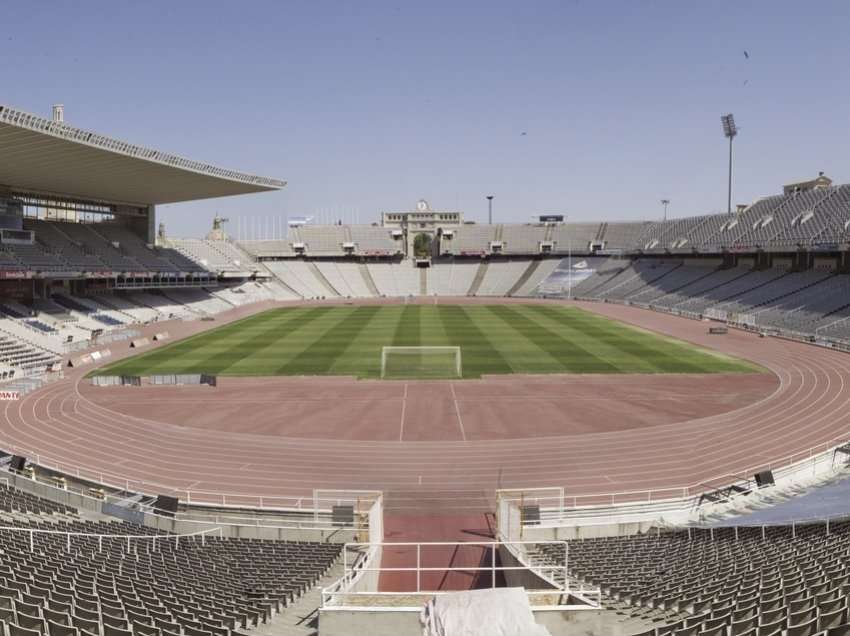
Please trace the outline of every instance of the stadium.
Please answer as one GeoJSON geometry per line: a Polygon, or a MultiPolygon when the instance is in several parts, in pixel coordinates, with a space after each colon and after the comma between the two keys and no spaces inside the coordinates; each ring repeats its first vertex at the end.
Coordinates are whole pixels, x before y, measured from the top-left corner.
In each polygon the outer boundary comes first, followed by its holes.
{"type": "Polygon", "coordinates": [[[0,605],[10,636],[305,634],[415,634],[445,616],[505,615],[553,634],[848,634],[846,553],[850,524],[841,516],[752,521],[745,513],[802,500],[798,495],[842,478],[850,456],[848,244],[850,220],[850,185],[836,185],[822,173],[724,213],[660,221],[570,222],[551,214],[527,223],[475,223],[421,200],[406,211],[385,212],[372,223],[322,225],[291,218],[284,238],[233,240],[218,215],[205,239],[176,239],[157,223],[156,205],[279,190],[285,182],[220,168],[73,127],[56,107],[52,120],[0,105],[0,262],[4,478],[0,540],[13,565],[4,565],[0,605]]]}

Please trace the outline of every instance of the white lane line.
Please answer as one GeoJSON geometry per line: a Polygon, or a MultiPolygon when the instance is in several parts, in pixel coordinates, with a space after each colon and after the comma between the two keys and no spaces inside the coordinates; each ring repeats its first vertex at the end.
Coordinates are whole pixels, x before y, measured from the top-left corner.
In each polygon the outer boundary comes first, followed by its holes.
{"type": "Polygon", "coordinates": [[[454,383],[450,383],[450,385],[456,413],[463,442],[467,440],[464,427],[460,411],[456,393],[454,383]]]}
{"type": "Polygon", "coordinates": [[[408,392],[408,384],[406,381],[404,385],[404,390],[402,398],[402,405],[400,421],[400,426],[399,441],[403,441],[405,416],[407,396],[408,392]]]}

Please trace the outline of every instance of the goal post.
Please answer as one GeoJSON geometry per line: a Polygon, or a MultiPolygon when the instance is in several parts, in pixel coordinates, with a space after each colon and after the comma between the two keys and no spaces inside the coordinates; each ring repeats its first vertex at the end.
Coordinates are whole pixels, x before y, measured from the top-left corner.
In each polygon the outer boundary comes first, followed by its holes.
{"type": "Polygon", "coordinates": [[[381,378],[393,379],[418,378],[462,378],[462,370],[461,347],[457,346],[383,346],[381,356],[381,378]]]}

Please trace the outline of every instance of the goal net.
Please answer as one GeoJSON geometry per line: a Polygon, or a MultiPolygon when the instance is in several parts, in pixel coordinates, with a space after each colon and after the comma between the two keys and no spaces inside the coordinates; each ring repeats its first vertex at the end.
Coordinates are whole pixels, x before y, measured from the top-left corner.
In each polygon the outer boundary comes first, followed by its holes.
{"type": "Polygon", "coordinates": [[[382,348],[381,361],[381,377],[390,379],[395,378],[462,378],[461,348],[456,346],[386,346],[382,348]]]}

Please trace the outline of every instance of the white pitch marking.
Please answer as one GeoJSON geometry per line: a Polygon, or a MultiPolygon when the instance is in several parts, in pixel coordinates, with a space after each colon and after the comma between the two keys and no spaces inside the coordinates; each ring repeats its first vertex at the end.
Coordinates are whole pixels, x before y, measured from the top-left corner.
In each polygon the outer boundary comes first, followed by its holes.
{"type": "Polygon", "coordinates": [[[451,390],[457,417],[462,438],[463,441],[467,441],[467,440],[463,423],[455,390],[454,384],[450,383],[451,390]]]}

